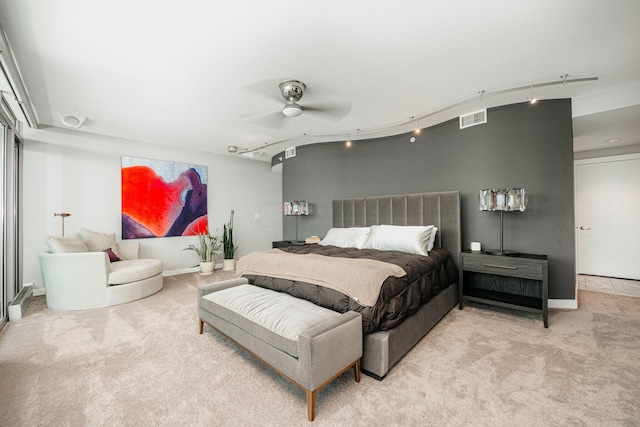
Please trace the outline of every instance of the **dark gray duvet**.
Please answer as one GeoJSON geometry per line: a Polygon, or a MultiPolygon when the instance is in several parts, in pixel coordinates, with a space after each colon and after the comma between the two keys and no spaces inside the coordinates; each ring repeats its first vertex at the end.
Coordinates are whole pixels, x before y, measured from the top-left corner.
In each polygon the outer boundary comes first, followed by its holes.
{"type": "Polygon", "coordinates": [[[417,310],[439,292],[458,280],[458,272],[446,249],[434,248],[427,256],[415,255],[397,251],[382,251],[370,249],[341,248],[334,246],[323,246],[317,245],[291,246],[280,250],[287,252],[303,255],[310,253],[333,257],[373,259],[398,265],[408,273],[402,277],[389,277],[383,283],[378,300],[374,306],[364,306],[338,291],[310,283],[257,275],[244,275],[252,284],[266,288],[288,293],[296,297],[306,299],[314,303],[341,313],[348,311],[356,311],[362,315],[364,333],[392,329],[417,310]]]}

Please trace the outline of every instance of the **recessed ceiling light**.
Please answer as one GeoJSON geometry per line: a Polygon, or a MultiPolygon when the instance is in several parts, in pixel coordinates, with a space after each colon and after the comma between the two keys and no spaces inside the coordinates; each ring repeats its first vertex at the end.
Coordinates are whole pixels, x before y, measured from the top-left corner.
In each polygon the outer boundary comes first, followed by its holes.
{"type": "Polygon", "coordinates": [[[612,139],[608,139],[603,142],[607,143],[613,143],[618,142],[622,140],[622,138],[610,138],[612,139]]]}
{"type": "Polygon", "coordinates": [[[59,114],[62,123],[65,127],[77,129],[78,128],[83,124],[86,118],[87,117],[81,117],[74,115],[67,115],[59,114]]]}

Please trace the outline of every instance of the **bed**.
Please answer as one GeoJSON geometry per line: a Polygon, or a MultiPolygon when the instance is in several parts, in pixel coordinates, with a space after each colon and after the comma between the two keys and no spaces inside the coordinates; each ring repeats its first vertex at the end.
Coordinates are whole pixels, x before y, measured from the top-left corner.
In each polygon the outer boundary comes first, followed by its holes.
{"type": "MultiPolygon", "coordinates": [[[[337,311],[359,311],[363,315],[364,349],[361,366],[364,373],[381,380],[388,372],[425,334],[458,303],[458,281],[461,243],[459,192],[451,191],[390,196],[333,200],[333,228],[357,230],[353,227],[369,227],[384,224],[391,226],[437,226],[433,248],[426,257],[404,255],[398,251],[380,251],[368,248],[354,249],[315,245],[289,247],[281,251],[276,249],[260,255],[263,262],[246,267],[240,259],[240,274],[255,285],[285,292],[337,311]],[[400,286],[397,282],[406,281],[406,290],[380,304],[354,299],[340,292],[343,288],[331,286],[331,281],[298,280],[272,271],[268,267],[280,262],[268,257],[299,257],[302,253],[321,262],[333,263],[326,270],[335,270],[340,277],[359,278],[365,270],[372,270],[378,260],[388,265],[389,271],[381,270],[378,274],[387,277],[382,285],[384,291],[400,286]],[[340,269],[346,258],[359,258],[355,262],[364,263],[361,270],[344,271],[340,269]],[[424,258],[420,262],[433,270],[415,271],[416,258],[424,258]],[[392,272],[395,265],[408,272],[401,278],[394,277],[392,272]]],[[[354,261],[349,259],[350,269],[354,261]]]]}

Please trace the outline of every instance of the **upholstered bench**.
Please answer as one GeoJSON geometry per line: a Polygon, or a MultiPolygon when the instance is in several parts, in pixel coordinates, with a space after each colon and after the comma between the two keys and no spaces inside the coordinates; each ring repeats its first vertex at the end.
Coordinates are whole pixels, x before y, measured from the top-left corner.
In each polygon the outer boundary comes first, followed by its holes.
{"type": "Polygon", "coordinates": [[[360,382],[360,359],[362,355],[362,317],[356,312],[339,313],[316,305],[306,300],[296,298],[288,294],[265,289],[249,284],[246,278],[238,278],[201,286],[198,290],[198,310],[201,334],[206,323],[226,336],[287,379],[306,392],[308,419],[314,421],[316,392],[353,366],[356,382],[360,382]]]}

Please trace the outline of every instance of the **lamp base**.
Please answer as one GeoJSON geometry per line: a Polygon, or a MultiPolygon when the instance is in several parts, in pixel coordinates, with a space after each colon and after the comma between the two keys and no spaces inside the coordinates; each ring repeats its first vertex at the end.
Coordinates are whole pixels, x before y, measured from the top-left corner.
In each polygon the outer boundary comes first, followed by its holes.
{"type": "Polygon", "coordinates": [[[493,249],[489,249],[484,251],[486,253],[491,255],[502,256],[518,256],[522,253],[516,251],[508,250],[493,249]]]}

